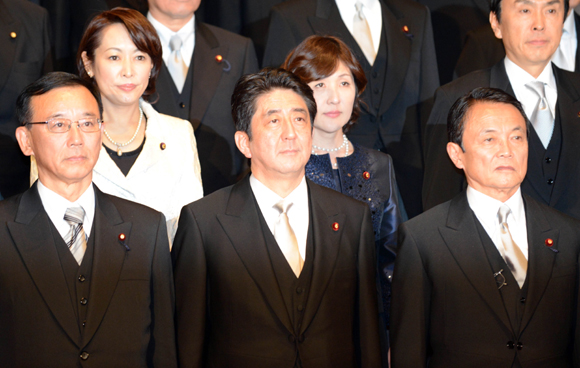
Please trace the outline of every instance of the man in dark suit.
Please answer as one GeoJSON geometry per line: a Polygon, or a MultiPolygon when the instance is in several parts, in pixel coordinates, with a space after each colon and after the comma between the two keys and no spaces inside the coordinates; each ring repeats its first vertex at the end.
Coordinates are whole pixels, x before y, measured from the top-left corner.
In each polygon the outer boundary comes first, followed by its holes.
{"type": "Polygon", "coordinates": [[[423,114],[424,102],[433,96],[435,89],[439,86],[429,11],[415,2],[404,0],[366,0],[362,2],[362,12],[367,19],[375,57],[370,59],[364,54],[357,40],[353,18],[356,10],[354,1],[328,0],[290,0],[272,8],[269,33],[263,64],[267,66],[280,66],[290,51],[307,37],[314,34],[338,36],[354,51],[365,72],[368,82],[367,87],[363,94],[362,112],[356,124],[349,132],[349,139],[371,149],[380,149],[392,156],[398,184],[409,218],[421,212],[421,186],[423,174],[421,131],[428,117],[427,113],[423,114]],[[346,21],[342,16],[342,11],[352,15],[345,15],[346,21]]]}
{"type": "Polygon", "coordinates": [[[459,99],[452,107],[448,121],[449,133],[448,154],[457,168],[465,172],[469,188],[452,199],[401,225],[399,232],[399,248],[393,276],[391,338],[392,367],[522,367],[577,367],[580,361],[580,321],[578,317],[579,288],[580,222],[541,203],[522,193],[520,186],[526,174],[528,147],[526,116],[520,103],[507,93],[497,89],[478,88],[459,99]]]}
{"type": "Polygon", "coordinates": [[[563,20],[568,8],[568,0],[546,3],[534,0],[528,3],[527,12],[537,17],[538,21],[534,21],[532,16],[518,18],[520,2],[515,0],[494,0],[490,17],[496,36],[504,41],[507,57],[491,68],[474,72],[438,89],[435,98],[435,104],[426,129],[425,175],[423,193],[424,208],[428,209],[452,198],[465,188],[465,177],[452,163],[446,153],[446,119],[451,105],[458,97],[476,87],[488,87],[499,88],[515,96],[522,104],[527,115],[533,123],[536,110],[545,105],[531,86],[538,81],[543,87],[549,110],[548,131],[539,131],[534,123],[530,129],[528,173],[522,185],[522,191],[537,200],[574,217],[580,218],[580,193],[576,188],[580,187],[580,81],[580,75],[562,70],[555,66],[550,61],[560,42],[563,20]],[[558,18],[553,17],[557,12],[558,18]]]}
{"type": "MultiPolygon", "coordinates": [[[[466,41],[456,66],[454,76],[460,77],[474,71],[491,67],[505,57],[505,52],[502,41],[496,38],[494,33],[489,24],[487,24],[468,33],[466,41]]],[[[558,49],[553,60],[554,64],[561,69],[571,71],[580,71],[580,49],[577,42],[580,38],[580,16],[573,9],[580,4],[580,0],[569,0],[570,7],[564,25],[562,38],[558,49]]]]}
{"type": "Polygon", "coordinates": [[[258,71],[258,64],[252,41],[246,38],[213,26],[205,24],[196,19],[194,13],[199,6],[201,0],[191,0],[183,2],[158,0],[149,0],[149,12],[147,16],[159,34],[163,48],[164,61],[157,82],[158,101],[152,105],[160,112],[188,120],[192,123],[195,133],[202,172],[202,183],[206,195],[216,190],[235,183],[247,169],[247,161],[236,148],[233,138],[235,130],[230,111],[230,98],[236,82],[241,76],[258,71]],[[171,63],[176,53],[180,54],[180,77],[173,74],[171,63]],[[175,36],[179,37],[181,44],[178,50],[174,50],[171,41],[175,36]]]}
{"type": "Polygon", "coordinates": [[[52,70],[51,49],[49,38],[49,24],[46,10],[28,1],[12,0],[0,0],[0,51],[0,125],[0,192],[6,197],[22,192],[29,187],[30,159],[22,154],[18,146],[14,133],[18,125],[15,115],[15,104],[17,96],[23,88],[37,79],[44,73],[52,70]]]}
{"type": "Polygon", "coordinates": [[[163,215],[144,206],[102,193],[92,183],[92,171],[101,148],[101,105],[98,90],[78,77],[67,73],[49,73],[26,88],[18,98],[17,115],[23,125],[17,129],[16,136],[25,155],[35,155],[39,179],[28,191],[0,202],[0,354],[0,367],[176,367],[176,359],[173,320],[174,296],[167,234],[163,215]]]}
{"type": "Polygon", "coordinates": [[[379,339],[374,245],[368,206],[306,180],[304,169],[311,152],[311,122],[316,114],[316,105],[309,87],[292,74],[280,68],[245,76],[238,82],[232,98],[232,110],[236,124],[236,144],[244,155],[251,159],[252,174],[233,186],[223,189],[185,207],[182,211],[172,253],[176,289],[178,354],[180,366],[188,367],[381,367],[379,339]]]}

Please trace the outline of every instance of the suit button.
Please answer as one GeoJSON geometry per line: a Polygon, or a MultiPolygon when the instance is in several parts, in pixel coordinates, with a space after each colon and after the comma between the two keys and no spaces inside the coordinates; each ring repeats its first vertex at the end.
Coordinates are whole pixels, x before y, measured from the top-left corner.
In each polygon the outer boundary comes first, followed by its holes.
{"type": "Polygon", "coordinates": [[[379,75],[377,73],[375,70],[372,74],[372,77],[375,78],[379,75]]]}
{"type": "Polygon", "coordinates": [[[520,300],[521,303],[525,303],[526,302],[526,298],[522,297],[520,300]]]}
{"type": "Polygon", "coordinates": [[[83,297],[80,301],[80,304],[85,305],[88,303],[88,299],[84,298],[83,297]]]}
{"type": "Polygon", "coordinates": [[[185,105],[182,101],[179,105],[181,109],[182,107],[182,109],[185,108],[185,105]]]}
{"type": "Polygon", "coordinates": [[[297,306],[298,311],[302,311],[303,309],[303,304],[302,306],[301,304],[297,306]]]}
{"type": "Polygon", "coordinates": [[[554,180],[552,179],[548,179],[547,182],[548,185],[552,185],[554,182],[554,180]]]}
{"type": "Polygon", "coordinates": [[[303,291],[303,289],[299,287],[296,289],[296,293],[299,294],[301,294],[303,291]]]}
{"type": "Polygon", "coordinates": [[[517,342],[517,346],[516,344],[517,350],[522,350],[523,346],[524,345],[520,342],[517,342]]]}
{"type": "Polygon", "coordinates": [[[78,279],[80,282],[84,282],[86,279],[84,275],[80,275],[78,278],[78,279]]]}
{"type": "Polygon", "coordinates": [[[89,353],[85,352],[83,352],[80,354],[80,358],[83,360],[87,360],[89,357],[89,353]]]}
{"type": "Polygon", "coordinates": [[[85,327],[86,325],[86,320],[85,320],[82,322],[82,326],[85,327]]]}
{"type": "Polygon", "coordinates": [[[550,162],[551,164],[552,160],[550,157],[546,157],[545,160],[545,162],[549,164],[550,162]]]}
{"type": "Polygon", "coordinates": [[[514,342],[510,341],[508,341],[507,344],[508,349],[514,349],[514,342]]]}
{"type": "Polygon", "coordinates": [[[292,343],[296,342],[295,341],[295,337],[293,335],[289,335],[288,338],[288,340],[292,343]]]}

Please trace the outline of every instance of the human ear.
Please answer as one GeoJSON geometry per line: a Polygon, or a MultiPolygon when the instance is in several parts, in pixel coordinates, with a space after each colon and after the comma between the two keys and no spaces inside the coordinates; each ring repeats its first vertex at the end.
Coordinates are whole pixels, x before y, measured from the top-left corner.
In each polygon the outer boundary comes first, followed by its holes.
{"type": "Polygon", "coordinates": [[[246,158],[250,159],[252,156],[251,150],[249,146],[249,141],[250,141],[249,137],[246,132],[240,131],[236,131],[235,134],[235,141],[236,145],[240,151],[246,158]]]}
{"type": "Polygon", "coordinates": [[[462,160],[463,159],[463,155],[464,153],[462,148],[457,144],[452,142],[448,142],[446,147],[448,155],[455,166],[459,169],[463,169],[464,167],[462,160]]]}

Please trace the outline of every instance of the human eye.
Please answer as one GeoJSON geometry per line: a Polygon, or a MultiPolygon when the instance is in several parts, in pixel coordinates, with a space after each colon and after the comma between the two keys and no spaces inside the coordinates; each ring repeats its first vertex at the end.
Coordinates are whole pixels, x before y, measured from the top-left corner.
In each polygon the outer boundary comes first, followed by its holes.
{"type": "Polygon", "coordinates": [[[79,121],[79,125],[84,128],[92,128],[95,124],[95,122],[93,120],[89,119],[87,120],[81,120],[79,121]]]}
{"type": "Polygon", "coordinates": [[[316,88],[320,88],[324,87],[324,83],[322,82],[318,82],[320,83],[316,83],[314,87],[316,88]]]}
{"type": "Polygon", "coordinates": [[[119,59],[118,55],[111,55],[107,58],[110,60],[115,61],[119,60],[119,59]]]}
{"type": "Polygon", "coordinates": [[[345,86],[350,86],[350,82],[346,81],[344,81],[340,83],[342,84],[340,85],[345,86]]]}
{"type": "Polygon", "coordinates": [[[136,59],[140,61],[144,61],[147,60],[147,56],[142,54],[139,55],[138,56],[137,54],[136,59]]]}
{"type": "Polygon", "coordinates": [[[68,131],[70,122],[66,120],[52,120],[48,122],[49,127],[49,131],[50,130],[54,132],[64,132],[68,131]]]}

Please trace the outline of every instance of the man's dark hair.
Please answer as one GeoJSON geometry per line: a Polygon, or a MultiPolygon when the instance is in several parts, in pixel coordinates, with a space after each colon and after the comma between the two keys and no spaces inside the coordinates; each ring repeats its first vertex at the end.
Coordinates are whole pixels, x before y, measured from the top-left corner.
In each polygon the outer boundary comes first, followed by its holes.
{"type": "Polygon", "coordinates": [[[465,127],[465,123],[471,107],[478,103],[498,103],[509,104],[517,108],[526,123],[526,129],[529,133],[529,122],[520,102],[514,97],[500,89],[494,88],[486,88],[480,87],[472,90],[455,101],[448,114],[447,125],[448,138],[450,142],[458,144],[464,151],[463,146],[462,139],[465,127]]]}
{"type": "Polygon", "coordinates": [[[259,97],[272,91],[278,89],[285,89],[290,90],[300,95],[306,104],[309,112],[311,123],[313,123],[317,110],[316,105],[311,88],[292,73],[283,69],[264,68],[259,73],[245,75],[240,78],[236,85],[231,99],[232,111],[232,116],[235,124],[236,130],[245,132],[251,140],[251,134],[250,123],[256,111],[256,102],[259,97]]]}
{"type": "Polygon", "coordinates": [[[73,74],[62,72],[50,72],[26,87],[19,95],[16,102],[16,116],[19,122],[23,125],[31,121],[33,113],[30,103],[32,97],[42,95],[54,89],[68,87],[84,87],[91,93],[98,103],[100,118],[102,118],[103,107],[98,89],[92,83],[88,82],[73,74]]]}
{"type": "MultiPolygon", "coordinates": [[[[496,13],[495,14],[497,19],[500,24],[501,22],[501,1],[503,0],[490,0],[490,12],[496,13]]],[[[569,6],[569,0],[564,0],[564,18],[563,20],[564,22],[568,14],[569,6]]]]}

